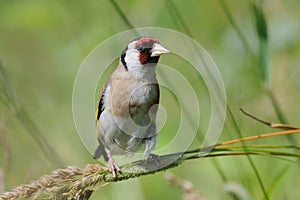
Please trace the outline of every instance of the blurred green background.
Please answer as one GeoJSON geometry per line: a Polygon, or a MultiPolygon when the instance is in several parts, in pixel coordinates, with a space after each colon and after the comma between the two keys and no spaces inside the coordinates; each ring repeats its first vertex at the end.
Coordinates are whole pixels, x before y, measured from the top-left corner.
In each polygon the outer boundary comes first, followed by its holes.
{"type": "MultiPolygon", "coordinates": [[[[84,59],[92,49],[102,41],[115,34],[129,29],[114,5],[108,0],[73,1],[43,0],[8,1],[2,0],[0,4],[0,59],[6,71],[8,80],[15,92],[13,99],[18,101],[17,109],[9,106],[11,102],[0,101],[0,170],[4,177],[0,183],[5,190],[10,190],[18,185],[35,179],[59,167],[70,165],[83,166],[88,163],[96,163],[85,149],[76,132],[72,114],[72,91],[76,73],[84,59]],[[46,155],[41,148],[44,144],[33,133],[41,135],[56,153],[46,155]],[[22,112],[17,111],[21,106],[22,112]]],[[[134,27],[164,27],[188,33],[209,52],[221,72],[226,88],[228,104],[243,135],[247,136],[274,131],[240,114],[239,108],[244,108],[251,113],[269,121],[279,121],[272,105],[264,89],[260,69],[255,59],[259,57],[259,38],[256,32],[252,3],[255,1],[219,0],[159,1],[118,0],[117,3],[127,18],[134,27]],[[228,8],[229,14],[236,23],[254,55],[249,55],[225,13],[224,5],[228,8]]],[[[300,126],[299,100],[300,96],[300,2],[296,0],[266,0],[257,2],[261,3],[268,26],[269,65],[270,87],[288,123],[300,126]]],[[[238,185],[237,192],[247,191],[252,199],[263,199],[262,189],[246,157],[234,157],[214,158],[189,161],[170,171],[178,178],[191,181],[197,191],[209,199],[233,199],[225,189],[230,182],[238,185]]],[[[181,199],[181,191],[164,179],[164,172],[149,176],[108,185],[94,194],[91,199],[181,199]]],[[[270,199],[300,199],[300,173],[298,165],[278,159],[265,157],[252,157],[270,199]]],[[[197,94],[205,113],[209,103],[204,83],[193,78],[193,69],[183,66],[188,65],[182,61],[183,65],[182,73],[189,77],[193,87],[205,92],[197,94]]],[[[219,142],[240,137],[229,116],[219,142]]],[[[177,126],[179,118],[174,117],[163,130],[161,141],[168,139],[177,126]]],[[[252,144],[290,144],[286,137],[279,137],[252,142],[252,144]]],[[[169,102],[168,91],[163,91],[162,102],[169,102]]],[[[163,58],[165,62],[176,62],[175,55],[163,58]]],[[[296,144],[300,142],[299,138],[296,134],[292,139],[296,144]]],[[[3,100],[5,87],[1,87],[1,100],[3,100]]],[[[176,102],[171,103],[176,106],[176,102]]]]}

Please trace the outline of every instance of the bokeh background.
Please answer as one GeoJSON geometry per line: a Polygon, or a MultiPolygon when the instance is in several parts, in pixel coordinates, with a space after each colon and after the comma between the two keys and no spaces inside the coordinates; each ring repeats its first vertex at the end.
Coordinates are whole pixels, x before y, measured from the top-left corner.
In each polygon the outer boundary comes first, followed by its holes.
{"type": "MultiPolygon", "coordinates": [[[[0,59],[5,72],[5,84],[1,85],[0,106],[0,192],[12,189],[20,184],[29,182],[59,167],[74,165],[82,167],[88,163],[96,163],[80,141],[74,125],[72,111],[72,91],[76,73],[84,59],[92,49],[102,41],[119,32],[135,27],[162,27],[180,31],[192,37],[208,51],[219,68],[225,84],[227,95],[227,102],[234,117],[228,117],[219,142],[240,137],[234,124],[235,122],[243,135],[247,136],[274,131],[244,116],[238,109],[242,108],[266,120],[277,122],[281,121],[300,126],[299,100],[300,96],[300,3],[296,0],[237,1],[233,0],[191,0],[187,1],[169,0],[138,1],[138,0],[117,1],[103,0],[77,1],[35,1],[31,0],[19,1],[4,1],[0,1],[0,59]],[[267,23],[268,35],[267,40],[258,34],[254,9],[254,5],[261,9],[267,23]],[[279,106],[280,112],[276,110],[266,89],[266,84],[271,90],[272,96],[279,106]],[[264,65],[260,58],[265,52],[268,63],[264,65]],[[262,68],[268,73],[270,79],[262,78],[262,68]],[[260,45],[266,44],[268,51],[260,45]],[[8,90],[14,92],[6,96],[8,90]],[[122,18],[119,7],[124,14],[122,18]]],[[[263,199],[262,189],[248,160],[242,156],[193,160],[169,171],[178,178],[190,181],[194,185],[194,189],[209,199],[263,199]]],[[[132,180],[111,184],[96,192],[91,199],[182,199],[182,191],[165,180],[164,172],[132,180]]],[[[299,162],[294,163],[270,157],[252,157],[270,199],[300,199],[299,187],[300,183],[299,162]]],[[[205,84],[195,77],[193,69],[183,60],[179,61],[175,55],[162,58],[165,62],[182,63],[182,68],[177,67],[191,82],[197,93],[202,111],[209,116],[209,101],[205,84]]],[[[178,104],[167,90],[162,90],[162,101],[165,105],[170,117],[161,134],[160,141],[168,141],[178,126],[178,104]]],[[[284,137],[272,138],[253,142],[250,144],[300,144],[299,136],[295,135],[291,138],[284,137]]],[[[107,70],[106,77],[112,71],[117,61],[107,70]]],[[[202,119],[204,128],[208,120],[202,119]]]]}

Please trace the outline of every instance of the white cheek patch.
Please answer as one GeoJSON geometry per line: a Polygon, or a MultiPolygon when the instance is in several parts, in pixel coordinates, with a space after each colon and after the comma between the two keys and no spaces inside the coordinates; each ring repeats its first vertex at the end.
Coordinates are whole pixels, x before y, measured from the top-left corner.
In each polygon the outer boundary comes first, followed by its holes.
{"type": "Polygon", "coordinates": [[[138,63],[139,63],[138,52],[136,49],[131,49],[133,50],[127,50],[125,58],[126,65],[129,67],[132,67],[138,63]]]}
{"type": "Polygon", "coordinates": [[[138,53],[133,50],[128,50],[126,53],[125,60],[127,63],[130,62],[134,61],[138,59],[138,56],[137,58],[138,53]]]}
{"type": "Polygon", "coordinates": [[[138,63],[139,63],[139,59],[138,57],[139,53],[135,48],[136,41],[132,41],[132,42],[128,44],[128,47],[126,52],[125,61],[128,67],[132,67],[138,63]]]}

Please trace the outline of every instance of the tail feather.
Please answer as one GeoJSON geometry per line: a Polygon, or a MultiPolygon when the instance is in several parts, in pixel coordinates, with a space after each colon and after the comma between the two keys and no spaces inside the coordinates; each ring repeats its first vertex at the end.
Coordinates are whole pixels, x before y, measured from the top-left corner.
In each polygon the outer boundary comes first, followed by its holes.
{"type": "Polygon", "coordinates": [[[106,161],[108,161],[108,157],[106,152],[102,143],[98,140],[99,142],[99,144],[97,148],[94,153],[93,158],[96,159],[100,158],[102,155],[104,159],[106,161]]]}

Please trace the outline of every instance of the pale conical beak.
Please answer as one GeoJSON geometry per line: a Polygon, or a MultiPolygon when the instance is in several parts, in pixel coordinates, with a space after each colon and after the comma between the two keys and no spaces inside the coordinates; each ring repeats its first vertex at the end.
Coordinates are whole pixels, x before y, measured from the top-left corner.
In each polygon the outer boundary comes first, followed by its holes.
{"type": "Polygon", "coordinates": [[[165,54],[171,52],[159,44],[155,43],[152,48],[151,53],[151,57],[163,55],[161,54],[165,54]]]}

